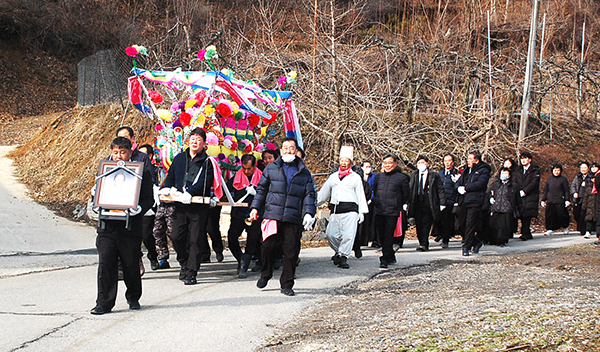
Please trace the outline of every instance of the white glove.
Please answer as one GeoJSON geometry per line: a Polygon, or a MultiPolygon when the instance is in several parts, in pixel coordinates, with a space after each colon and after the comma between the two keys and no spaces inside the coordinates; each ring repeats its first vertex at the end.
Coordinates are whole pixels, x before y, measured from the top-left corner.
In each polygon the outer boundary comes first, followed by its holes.
{"type": "Polygon", "coordinates": [[[256,194],[256,190],[253,185],[250,185],[246,187],[246,190],[247,194],[251,196],[255,196],[256,194]]]}
{"type": "Polygon", "coordinates": [[[135,216],[141,213],[142,209],[140,205],[139,205],[135,208],[129,208],[129,212],[130,216],[135,216]]]}
{"type": "Polygon", "coordinates": [[[216,207],[219,201],[219,198],[215,196],[213,196],[210,201],[209,207],[212,208],[216,207]]]}
{"type": "Polygon", "coordinates": [[[302,225],[306,231],[309,231],[312,227],[313,224],[315,220],[310,214],[305,214],[302,225]]]}
{"type": "Polygon", "coordinates": [[[192,195],[187,192],[184,192],[180,198],[181,203],[186,204],[191,204],[192,196],[192,195]]]}
{"type": "Polygon", "coordinates": [[[360,224],[364,222],[364,214],[362,213],[359,214],[358,224],[360,224]]]}
{"type": "Polygon", "coordinates": [[[370,198],[367,202],[368,206],[369,205],[373,202],[372,201],[370,198]]]}
{"type": "Polygon", "coordinates": [[[171,189],[169,188],[163,188],[157,191],[158,195],[162,195],[166,196],[170,195],[171,191],[171,189]]]}
{"type": "Polygon", "coordinates": [[[573,196],[573,198],[579,198],[579,197],[578,193],[574,193],[573,196]]]}
{"type": "Polygon", "coordinates": [[[565,201],[565,207],[569,207],[571,204],[569,201],[565,201]]]}
{"type": "Polygon", "coordinates": [[[403,209],[405,212],[408,211],[408,204],[404,204],[403,207],[403,209]]]}
{"type": "Polygon", "coordinates": [[[493,204],[492,205],[496,203],[494,202],[496,202],[494,198],[490,198],[489,202],[491,203],[489,204],[493,204]]]}
{"type": "Polygon", "coordinates": [[[154,185],[153,186],[153,190],[154,206],[158,206],[160,203],[159,194],[159,190],[158,186],[154,185]]]}
{"type": "Polygon", "coordinates": [[[94,185],[91,190],[91,196],[94,197],[95,197],[96,193],[96,185],[94,185]]]}
{"type": "Polygon", "coordinates": [[[459,194],[464,195],[466,192],[466,190],[464,186],[459,186],[457,190],[459,194]]]}
{"type": "Polygon", "coordinates": [[[452,175],[451,178],[452,182],[456,183],[460,178],[461,175],[459,174],[454,174],[456,175],[452,175]]]}
{"type": "Polygon", "coordinates": [[[445,205],[440,205],[440,211],[444,211],[446,207],[445,205]]]}
{"type": "Polygon", "coordinates": [[[541,201],[541,205],[544,209],[546,206],[546,202],[545,201],[541,201]]]}
{"type": "Polygon", "coordinates": [[[525,197],[526,193],[522,190],[519,191],[521,197],[525,197]]]}

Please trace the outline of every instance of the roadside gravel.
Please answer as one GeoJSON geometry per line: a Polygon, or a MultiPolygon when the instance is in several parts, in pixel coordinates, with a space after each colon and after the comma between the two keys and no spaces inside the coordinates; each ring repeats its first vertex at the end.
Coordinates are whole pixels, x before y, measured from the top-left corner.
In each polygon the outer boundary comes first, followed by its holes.
{"type": "Polygon", "coordinates": [[[508,256],[479,256],[467,262],[439,261],[430,265],[384,271],[368,280],[354,283],[340,289],[329,298],[314,305],[297,316],[293,323],[279,329],[274,338],[262,347],[262,351],[600,351],[600,246],[590,245],[508,256]]]}

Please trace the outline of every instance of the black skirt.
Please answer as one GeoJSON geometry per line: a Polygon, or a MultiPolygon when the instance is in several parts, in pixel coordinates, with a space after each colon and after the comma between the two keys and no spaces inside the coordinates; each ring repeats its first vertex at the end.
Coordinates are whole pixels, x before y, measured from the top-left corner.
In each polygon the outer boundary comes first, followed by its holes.
{"type": "Polygon", "coordinates": [[[561,203],[558,204],[547,204],[545,212],[545,226],[547,230],[556,230],[562,228],[568,228],[570,219],[568,209],[561,203]]]}

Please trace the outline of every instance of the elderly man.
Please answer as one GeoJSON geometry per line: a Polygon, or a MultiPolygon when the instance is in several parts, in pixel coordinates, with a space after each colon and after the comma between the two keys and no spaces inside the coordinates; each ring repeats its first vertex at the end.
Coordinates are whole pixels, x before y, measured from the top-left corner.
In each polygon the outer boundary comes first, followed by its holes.
{"type": "Polygon", "coordinates": [[[261,224],[263,243],[261,249],[261,257],[263,265],[260,278],[257,283],[258,288],[264,288],[272,277],[274,263],[279,253],[283,253],[283,268],[280,279],[281,293],[288,296],[296,295],[293,290],[295,271],[299,256],[302,228],[309,230],[314,223],[314,218],[316,211],[316,202],[314,181],[312,176],[302,160],[296,156],[297,142],[293,137],[287,137],[283,139],[280,157],[265,168],[263,175],[258,184],[255,197],[251,205],[250,219],[255,222],[259,217],[259,211],[263,212],[263,220],[261,224]]]}
{"type": "Polygon", "coordinates": [[[331,214],[326,232],[330,246],[335,253],[332,259],[334,264],[343,269],[348,269],[347,257],[351,254],[358,224],[364,222],[364,214],[368,213],[368,207],[363,188],[361,176],[352,171],[353,153],[353,147],[347,146],[343,146],[340,152],[340,163],[339,170],[330,175],[326,182],[318,193],[317,207],[329,199],[329,207],[331,214]]]}

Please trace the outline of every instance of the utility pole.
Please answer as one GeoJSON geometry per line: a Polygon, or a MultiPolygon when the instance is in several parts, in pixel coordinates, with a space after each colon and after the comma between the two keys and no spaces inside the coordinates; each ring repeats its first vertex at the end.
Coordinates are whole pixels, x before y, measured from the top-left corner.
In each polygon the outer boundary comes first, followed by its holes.
{"type": "Polygon", "coordinates": [[[528,122],[529,110],[531,95],[531,84],[535,62],[536,38],[539,13],[539,7],[541,0],[533,0],[533,7],[531,21],[529,41],[526,70],[525,75],[523,95],[518,141],[520,145],[526,136],[528,122]]]}

